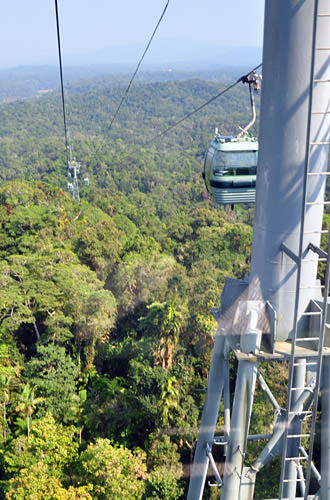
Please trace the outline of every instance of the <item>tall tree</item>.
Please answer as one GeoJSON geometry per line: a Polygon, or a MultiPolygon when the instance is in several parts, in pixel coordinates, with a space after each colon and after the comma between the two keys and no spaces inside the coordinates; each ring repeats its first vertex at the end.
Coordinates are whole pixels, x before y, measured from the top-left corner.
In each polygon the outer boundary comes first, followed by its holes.
{"type": "Polygon", "coordinates": [[[113,446],[109,440],[105,439],[98,439],[94,444],[90,444],[88,447],[81,455],[80,461],[81,465],[81,481],[85,482],[89,482],[93,484],[93,498],[96,500],[121,500],[125,498],[132,500],[141,500],[145,490],[146,469],[145,454],[141,451],[133,453],[128,449],[121,446],[117,447],[113,446]]]}
{"type": "Polygon", "coordinates": [[[172,303],[164,303],[162,312],[163,314],[159,337],[159,343],[157,352],[157,356],[164,369],[172,369],[174,352],[179,340],[179,336],[184,324],[185,320],[183,313],[172,303]]]}
{"type": "Polygon", "coordinates": [[[58,419],[62,422],[67,423],[71,421],[75,418],[72,412],[72,407],[79,404],[77,400],[78,396],[78,385],[79,367],[65,351],[64,347],[57,345],[50,344],[46,345],[38,345],[36,356],[27,363],[23,372],[24,377],[31,382],[36,389],[41,397],[37,414],[39,417],[44,415],[48,412],[58,419]]]}
{"type": "Polygon", "coordinates": [[[41,461],[48,466],[49,474],[57,478],[61,481],[67,480],[69,468],[77,459],[78,455],[78,443],[76,438],[76,429],[72,426],[64,426],[58,422],[49,413],[41,419],[35,419],[31,427],[29,439],[26,435],[19,435],[8,444],[5,451],[3,459],[6,474],[17,477],[22,469],[30,469],[32,465],[41,461]]]}
{"type": "Polygon", "coordinates": [[[35,463],[31,467],[22,469],[17,476],[9,480],[8,485],[8,490],[5,497],[8,500],[92,500],[92,495],[88,492],[92,489],[91,485],[75,487],[71,486],[68,489],[64,488],[58,478],[51,473],[47,464],[40,461],[35,463]]]}
{"type": "Polygon", "coordinates": [[[180,392],[177,387],[178,382],[175,376],[171,376],[167,378],[167,379],[162,389],[159,403],[161,407],[162,421],[163,425],[167,426],[169,423],[170,414],[172,410],[179,408],[180,402],[180,392]]]}
{"type": "Polygon", "coordinates": [[[16,407],[16,411],[23,414],[25,416],[27,424],[27,434],[29,438],[30,432],[30,419],[37,406],[45,399],[42,397],[35,397],[34,388],[28,384],[24,384],[22,391],[18,396],[18,403],[16,407]]]}

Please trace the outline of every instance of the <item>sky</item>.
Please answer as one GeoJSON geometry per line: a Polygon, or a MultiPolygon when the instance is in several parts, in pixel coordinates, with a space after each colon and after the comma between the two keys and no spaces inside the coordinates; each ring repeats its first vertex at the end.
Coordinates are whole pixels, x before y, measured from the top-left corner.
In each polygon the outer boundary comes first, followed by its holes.
{"type": "MultiPolygon", "coordinates": [[[[146,44],[166,4],[166,0],[58,0],[62,49],[63,56],[89,53],[109,47],[119,47],[139,43],[146,44]]],[[[225,46],[262,46],[264,0],[170,0],[168,8],[156,35],[158,40],[192,41],[210,45],[225,46]]],[[[33,64],[56,63],[57,49],[54,0],[0,0],[1,7],[0,26],[0,67],[11,67],[19,65],[33,64]]]]}

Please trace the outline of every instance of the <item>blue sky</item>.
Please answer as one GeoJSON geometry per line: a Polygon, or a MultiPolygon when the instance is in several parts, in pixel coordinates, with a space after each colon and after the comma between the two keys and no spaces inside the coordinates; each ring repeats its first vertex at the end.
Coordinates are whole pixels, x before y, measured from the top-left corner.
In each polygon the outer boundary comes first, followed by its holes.
{"type": "MultiPolygon", "coordinates": [[[[166,0],[58,0],[60,18],[63,55],[67,55],[93,52],[99,49],[147,42],[166,3],[166,0]]],[[[262,46],[264,0],[170,0],[168,9],[157,34],[158,40],[188,40],[221,46],[262,46]]],[[[57,49],[56,40],[54,0],[1,0],[0,41],[2,49],[0,53],[0,67],[51,62],[56,62],[57,49]]]]}

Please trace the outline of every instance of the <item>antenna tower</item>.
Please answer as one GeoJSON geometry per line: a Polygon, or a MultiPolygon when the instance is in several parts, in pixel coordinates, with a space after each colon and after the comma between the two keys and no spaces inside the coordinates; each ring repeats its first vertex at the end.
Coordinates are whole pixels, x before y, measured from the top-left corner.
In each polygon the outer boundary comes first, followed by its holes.
{"type": "Polygon", "coordinates": [[[72,193],[73,199],[78,202],[80,202],[79,187],[78,182],[78,178],[77,174],[81,173],[80,172],[80,166],[81,166],[80,162],[77,162],[75,158],[72,158],[72,146],[70,143],[69,150],[69,162],[68,160],[69,175],[72,179],[72,183],[68,183],[68,188],[72,193]]]}

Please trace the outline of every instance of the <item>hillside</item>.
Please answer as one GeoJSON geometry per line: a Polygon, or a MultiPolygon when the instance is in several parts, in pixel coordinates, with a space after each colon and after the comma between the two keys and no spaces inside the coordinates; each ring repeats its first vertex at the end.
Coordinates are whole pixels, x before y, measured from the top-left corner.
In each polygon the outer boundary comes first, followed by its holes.
{"type": "MultiPolygon", "coordinates": [[[[22,66],[4,69],[0,69],[0,103],[14,101],[35,96],[40,97],[47,92],[60,88],[60,77],[58,65],[46,65],[44,66],[22,66]]],[[[246,59],[239,65],[230,64],[225,66],[214,65],[214,68],[201,70],[200,66],[191,68],[187,65],[176,63],[173,68],[168,64],[159,68],[151,67],[146,67],[136,75],[135,80],[143,83],[161,81],[179,81],[199,78],[208,81],[216,81],[221,82],[227,78],[234,79],[237,75],[246,73],[256,62],[262,59],[260,55],[250,64],[246,59]]],[[[89,65],[75,66],[63,65],[65,87],[80,81],[89,86],[91,80],[108,80],[112,84],[127,85],[135,69],[135,64],[94,64],[89,65]]]]}
{"type": "MultiPolygon", "coordinates": [[[[236,131],[239,125],[249,120],[249,107],[248,88],[239,85],[230,92],[168,134],[155,141],[151,140],[157,134],[218,93],[228,82],[221,83],[196,80],[173,82],[157,82],[145,84],[136,84],[131,91],[110,131],[108,129],[111,118],[123,94],[123,87],[108,79],[77,83],[67,88],[67,119],[74,147],[74,153],[83,164],[83,169],[92,177],[96,168],[97,184],[101,185],[105,181],[99,174],[100,163],[106,163],[106,175],[113,174],[112,162],[116,162],[116,168],[124,175],[131,162],[142,157],[138,148],[143,148],[146,155],[152,155],[153,162],[162,163],[164,157],[171,157],[172,166],[168,175],[184,175],[182,163],[188,161],[195,173],[199,173],[206,147],[214,132],[215,126],[220,126],[224,133],[236,131]],[[129,156],[120,164],[122,155],[129,156]],[[199,164],[193,164],[197,158],[199,164]]],[[[65,188],[66,164],[61,101],[59,93],[53,92],[40,98],[24,100],[0,106],[0,177],[4,180],[22,177],[35,180],[43,178],[65,188]]],[[[153,171],[155,166],[149,163],[148,170],[153,171]]]]}
{"type": "MultiPolygon", "coordinates": [[[[238,87],[167,135],[155,140],[150,139],[207,100],[228,84],[199,80],[139,83],[134,86],[112,129],[108,130],[110,120],[124,89],[108,79],[72,84],[67,93],[68,119],[75,154],[82,163],[82,177],[88,175],[91,184],[81,188],[81,203],[77,204],[66,191],[67,175],[60,97],[57,92],[0,106],[0,201],[1,303],[0,330],[0,391],[1,487],[6,499],[21,500],[33,490],[36,500],[48,498],[98,500],[123,498],[176,500],[183,497],[197,433],[216,325],[209,308],[219,306],[219,298],[226,276],[243,277],[249,270],[253,207],[236,207],[234,211],[217,207],[208,197],[201,179],[203,153],[217,125],[225,134],[249,120],[249,102],[246,87],[238,87]]],[[[255,420],[253,431],[262,432],[263,413],[268,411],[261,398],[258,409],[260,418],[255,420]]],[[[274,391],[281,393],[277,373],[273,373],[274,391]]]]}

